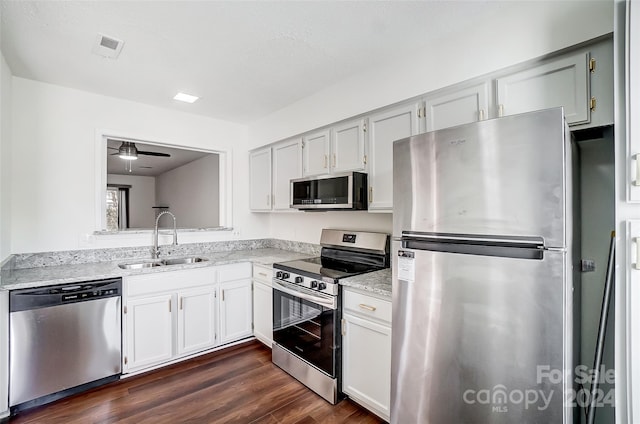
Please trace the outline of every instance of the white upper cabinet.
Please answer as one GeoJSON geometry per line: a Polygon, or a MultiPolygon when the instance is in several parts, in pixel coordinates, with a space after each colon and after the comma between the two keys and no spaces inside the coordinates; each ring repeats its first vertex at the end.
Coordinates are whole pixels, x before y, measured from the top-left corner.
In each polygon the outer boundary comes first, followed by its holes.
{"type": "Polygon", "coordinates": [[[290,205],[290,180],[302,177],[302,150],[301,139],[297,138],[276,144],[272,147],[273,163],[273,178],[272,182],[273,190],[273,210],[291,210],[290,205]]]}
{"type": "Polygon", "coordinates": [[[472,86],[452,91],[448,90],[441,94],[431,95],[425,98],[426,122],[426,131],[432,131],[487,119],[489,116],[489,82],[483,82],[472,86]]]}
{"type": "Polygon", "coordinates": [[[365,119],[358,119],[334,126],[331,131],[331,149],[330,164],[332,173],[336,173],[350,171],[361,171],[365,170],[365,119]]]}
{"type": "Polygon", "coordinates": [[[262,149],[250,153],[249,159],[250,173],[250,209],[253,211],[270,211],[272,206],[271,179],[271,147],[262,149]]]}
{"type": "Polygon", "coordinates": [[[582,52],[574,55],[567,56],[496,79],[498,116],[504,116],[528,112],[553,107],[563,106],[568,124],[588,123],[590,119],[590,96],[588,72],[589,64],[589,54],[582,52]]]}
{"type": "Polygon", "coordinates": [[[412,102],[383,110],[379,112],[369,116],[368,138],[369,146],[369,172],[368,176],[369,188],[369,211],[391,212],[393,205],[393,151],[392,146],[394,141],[417,134],[420,130],[420,122],[419,111],[422,106],[421,102],[412,102]]]}
{"type": "Polygon", "coordinates": [[[329,173],[329,161],[330,131],[328,129],[308,134],[303,137],[303,176],[312,176],[325,174],[329,173]]]}

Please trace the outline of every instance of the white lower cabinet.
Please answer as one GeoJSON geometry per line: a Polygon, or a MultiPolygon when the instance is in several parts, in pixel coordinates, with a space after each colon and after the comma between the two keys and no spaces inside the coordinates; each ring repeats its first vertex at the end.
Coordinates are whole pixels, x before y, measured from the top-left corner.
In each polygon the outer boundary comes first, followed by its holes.
{"type": "Polygon", "coordinates": [[[0,419],[9,414],[8,395],[8,389],[9,383],[8,379],[9,371],[9,356],[8,352],[9,330],[9,325],[8,321],[9,317],[8,298],[9,291],[0,291],[0,419]]]}
{"type": "Polygon", "coordinates": [[[123,277],[123,320],[123,373],[135,372],[153,367],[247,337],[252,335],[251,265],[247,262],[229,265],[160,272],[123,277]],[[226,297],[223,301],[220,292],[226,297]]]}
{"type": "Polygon", "coordinates": [[[260,341],[271,348],[273,343],[273,298],[271,280],[273,271],[271,267],[253,265],[253,312],[254,336],[260,341]]]}
{"type": "Polygon", "coordinates": [[[220,288],[221,292],[220,311],[220,338],[222,344],[253,335],[252,322],[252,284],[250,279],[243,280],[221,283],[220,288]]]}
{"type": "Polygon", "coordinates": [[[344,289],[344,309],[342,326],[343,340],[343,373],[342,390],[353,400],[389,422],[390,415],[391,351],[391,302],[355,291],[344,289]]]}
{"type": "Polygon", "coordinates": [[[178,331],[177,348],[178,354],[187,354],[199,351],[210,347],[216,344],[215,314],[217,309],[215,307],[217,294],[215,286],[189,290],[178,293],[178,331]]]}
{"type": "Polygon", "coordinates": [[[158,296],[146,297],[133,299],[127,302],[124,320],[126,327],[126,344],[127,348],[124,360],[124,366],[127,371],[155,365],[170,360],[173,356],[173,325],[172,312],[173,294],[166,294],[158,296]]]}

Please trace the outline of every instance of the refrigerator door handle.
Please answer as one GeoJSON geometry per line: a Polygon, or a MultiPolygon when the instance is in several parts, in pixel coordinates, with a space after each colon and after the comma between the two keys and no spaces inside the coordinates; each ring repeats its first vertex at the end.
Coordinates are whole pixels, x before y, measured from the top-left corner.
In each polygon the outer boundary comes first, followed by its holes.
{"type": "Polygon", "coordinates": [[[505,257],[521,259],[540,260],[544,259],[545,250],[542,246],[536,245],[528,245],[509,243],[495,243],[491,244],[474,241],[463,242],[459,241],[451,242],[453,241],[434,240],[426,238],[416,238],[404,237],[400,240],[402,249],[436,251],[449,253],[501,257],[505,257]]]}
{"type": "Polygon", "coordinates": [[[415,239],[443,243],[454,243],[473,244],[510,246],[515,247],[544,248],[544,239],[541,237],[527,237],[505,236],[482,235],[482,236],[466,234],[432,233],[409,231],[402,231],[402,237],[395,239],[401,241],[411,239],[415,239]]]}

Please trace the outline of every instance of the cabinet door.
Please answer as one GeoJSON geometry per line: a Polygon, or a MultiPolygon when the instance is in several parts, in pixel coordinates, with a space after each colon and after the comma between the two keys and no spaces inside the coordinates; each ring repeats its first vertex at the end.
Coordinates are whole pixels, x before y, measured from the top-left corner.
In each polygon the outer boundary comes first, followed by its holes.
{"type": "Polygon", "coordinates": [[[390,416],[391,366],[391,328],[348,314],[343,315],[343,391],[356,401],[362,404],[388,421],[390,416]]]}
{"type": "Polygon", "coordinates": [[[588,123],[590,119],[588,65],[589,53],[579,53],[497,79],[497,93],[498,115],[503,116],[516,114],[553,107],[563,106],[567,122],[571,124],[588,123]]]}
{"type": "Polygon", "coordinates": [[[302,177],[302,145],[300,139],[292,139],[273,146],[273,210],[291,210],[290,205],[290,180],[302,177]]]}
{"type": "Polygon", "coordinates": [[[217,286],[203,288],[184,291],[178,293],[178,312],[177,353],[180,355],[196,352],[214,346],[216,334],[215,328],[215,307],[217,286]]]}
{"type": "Polygon", "coordinates": [[[8,401],[9,371],[9,322],[9,312],[8,291],[0,291],[0,418],[8,415],[9,409],[8,401]]]}
{"type": "Polygon", "coordinates": [[[420,124],[418,113],[421,103],[410,103],[382,111],[369,117],[369,126],[368,130],[370,157],[368,181],[369,185],[369,211],[376,211],[391,212],[393,205],[393,160],[393,141],[414,135],[419,132],[420,124]]]}
{"type": "Polygon", "coordinates": [[[324,130],[319,132],[313,133],[303,137],[303,172],[304,176],[309,176],[325,174],[329,173],[329,145],[330,137],[329,130],[324,130]]]}
{"type": "Polygon", "coordinates": [[[485,82],[474,86],[425,98],[426,114],[426,127],[427,131],[432,131],[440,129],[487,119],[488,115],[488,99],[489,83],[485,82]]]}
{"type": "Polygon", "coordinates": [[[251,152],[249,160],[250,162],[250,209],[253,211],[270,211],[272,202],[271,195],[271,147],[257,151],[251,152]]]}
{"type": "Polygon", "coordinates": [[[173,355],[173,318],[173,296],[169,294],[158,296],[131,299],[127,301],[125,312],[126,331],[127,343],[124,362],[124,369],[128,371],[150,366],[170,360],[173,355]]]}
{"type": "Polygon", "coordinates": [[[352,121],[333,127],[331,135],[331,172],[361,171],[365,169],[365,151],[364,120],[360,119],[352,121]]]}
{"type": "Polygon", "coordinates": [[[253,293],[253,310],[254,336],[259,340],[271,348],[273,341],[273,322],[272,287],[254,280],[253,293]]]}
{"type": "Polygon", "coordinates": [[[252,285],[251,280],[241,280],[221,284],[220,287],[221,292],[220,297],[220,342],[223,344],[238,340],[242,338],[251,336],[253,334],[252,325],[252,285]]]}

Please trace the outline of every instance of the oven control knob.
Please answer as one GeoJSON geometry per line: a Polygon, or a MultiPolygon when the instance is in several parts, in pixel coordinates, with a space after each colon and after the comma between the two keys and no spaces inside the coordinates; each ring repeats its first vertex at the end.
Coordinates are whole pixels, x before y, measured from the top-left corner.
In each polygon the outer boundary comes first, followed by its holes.
{"type": "Polygon", "coordinates": [[[318,290],[323,290],[327,288],[326,283],[322,282],[319,282],[318,286],[318,290]]]}
{"type": "Polygon", "coordinates": [[[281,279],[283,278],[283,272],[281,271],[277,271],[276,274],[276,278],[281,279]]]}
{"type": "Polygon", "coordinates": [[[282,276],[281,278],[286,280],[287,279],[291,276],[290,275],[288,272],[282,272],[282,276]]]}
{"type": "Polygon", "coordinates": [[[311,281],[310,285],[312,286],[310,287],[314,289],[318,287],[318,281],[314,280],[312,281],[311,281]]]}
{"type": "Polygon", "coordinates": [[[303,277],[299,276],[298,276],[296,277],[295,278],[295,283],[300,284],[304,281],[303,277]]]}

